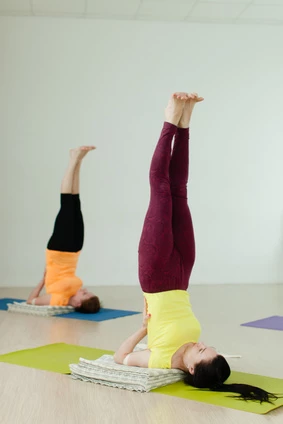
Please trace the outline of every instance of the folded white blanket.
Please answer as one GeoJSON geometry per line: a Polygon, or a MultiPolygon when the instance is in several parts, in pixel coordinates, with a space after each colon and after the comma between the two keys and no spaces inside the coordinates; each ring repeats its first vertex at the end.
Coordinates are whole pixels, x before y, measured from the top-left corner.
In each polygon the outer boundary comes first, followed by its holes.
{"type": "Polygon", "coordinates": [[[148,392],[156,388],[177,382],[183,379],[184,375],[183,371],[172,369],[160,369],[144,368],[121,365],[114,362],[113,356],[109,355],[104,355],[96,360],[88,360],[80,358],[79,364],[71,364],[70,367],[72,377],[79,380],[92,382],[108,386],[140,392],[148,392]]]}
{"type": "Polygon", "coordinates": [[[27,304],[26,302],[15,302],[8,304],[8,311],[27,314],[45,316],[53,316],[55,315],[69,313],[74,311],[74,308],[71,306],[40,306],[27,304]]]}

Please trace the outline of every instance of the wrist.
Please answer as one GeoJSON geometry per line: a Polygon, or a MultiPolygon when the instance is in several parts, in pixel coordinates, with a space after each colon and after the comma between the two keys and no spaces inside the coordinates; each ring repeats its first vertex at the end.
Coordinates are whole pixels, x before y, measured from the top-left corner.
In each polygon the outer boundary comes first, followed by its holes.
{"type": "Polygon", "coordinates": [[[144,336],[147,334],[147,327],[143,326],[142,326],[139,331],[140,331],[140,334],[144,336]]]}

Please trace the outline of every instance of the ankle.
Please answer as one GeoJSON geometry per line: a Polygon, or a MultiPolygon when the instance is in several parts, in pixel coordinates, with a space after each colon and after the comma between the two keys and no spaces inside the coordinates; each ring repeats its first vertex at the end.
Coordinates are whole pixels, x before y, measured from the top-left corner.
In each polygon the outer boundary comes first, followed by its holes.
{"type": "Polygon", "coordinates": [[[169,117],[165,117],[165,122],[167,122],[173,125],[178,126],[180,119],[180,117],[178,116],[171,116],[169,117]]]}

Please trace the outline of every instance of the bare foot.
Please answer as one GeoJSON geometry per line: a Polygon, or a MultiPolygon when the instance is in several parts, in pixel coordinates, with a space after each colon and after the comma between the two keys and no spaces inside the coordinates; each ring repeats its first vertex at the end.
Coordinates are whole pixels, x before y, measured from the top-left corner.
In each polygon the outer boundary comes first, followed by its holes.
{"type": "Polygon", "coordinates": [[[82,147],[75,148],[70,150],[70,159],[73,161],[78,162],[82,160],[86,155],[86,154],[92,150],[96,149],[96,147],[94,146],[80,146],[82,147]]]}
{"type": "Polygon", "coordinates": [[[174,125],[177,125],[181,118],[186,101],[188,97],[186,93],[181,92],[177,92],[172,95],[169,101],[168,105],[165,110],[165,121],[170,123],[174,125]]]}
{"type": "Polygon", "coordinates": [[[197,93],[191,93],[187,95],[187,99],[184,106],[182,115],[178,123],[178,127],[181,128],[188,128],[189,126],[191,117],[195,104],[200,102],[204,100],[204,98],[203,97],[199,97],[197,93]]]}

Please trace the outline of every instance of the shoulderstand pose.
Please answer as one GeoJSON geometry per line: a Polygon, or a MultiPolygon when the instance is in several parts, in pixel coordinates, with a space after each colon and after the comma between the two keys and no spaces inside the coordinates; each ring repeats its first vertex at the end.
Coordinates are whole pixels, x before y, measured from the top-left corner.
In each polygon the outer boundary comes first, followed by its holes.
{"type": "Polygon", "coordinates": [[[239,397],[246,400],[271,401],[278,397],[259,388],[241,384],[224,384],[230,374],[230,368],[225,358],[217,353],[215,349],[199,342],[201,330],[200,325],[192,310],[188,290],[189,280],[195,259],[195,244],[192,220],[187,201],[187,193],[189,150],[189,125],[194,105],[204,99],[195,94],[175,93],[171,98],[165,113],[165,122],[151,162],[150,171],[150,185],[151,193],[149,206],[145,219],[139,246],[139,278],[145,301],[144,323],[142,327],[122,344],[115,354],[115,362],[127,365],[154,368],[173,368],[183,370],[185,374],[184,380],[186,384],[199,388],[207,388],[211,390],[237,393],[239,397]],[[133,352],[135,346],[148,334],[147,350],[133,352]],[[173,151],[171,145],[175,136],[173,151]]]}
{"type": "Polygon", "coordinates": [[[87,313],[95,313],[99,311],[100,307],[100,303],[99,298],[86,289],[82,288],[83,284],[80,278],[76,277],[76,269],[80,253],[83,247],[84,233],[84,226],[79,194],[79,185],[80,169],[82,160],[89,151],[96,148],[93,146],[85,146],[70,150],[70,157],[69,164],[61,184],[61,207],[55,222],[53,233],[48,243],[46,251],[46,266],[44,276],[38,285],[31,293],[26,303],[42,306],[44,305],[63,306],[69,305],[74,307],[78,312],[87,313]],[[46,290],[46,294],[40,295],[44,286],[46,290]]]}

